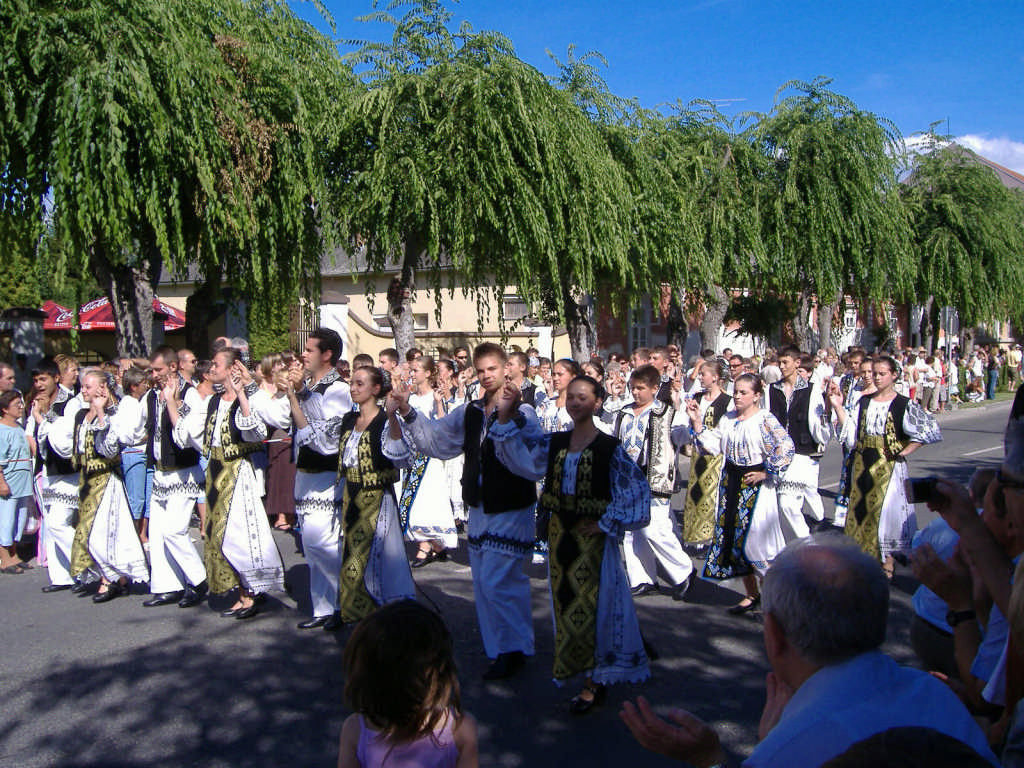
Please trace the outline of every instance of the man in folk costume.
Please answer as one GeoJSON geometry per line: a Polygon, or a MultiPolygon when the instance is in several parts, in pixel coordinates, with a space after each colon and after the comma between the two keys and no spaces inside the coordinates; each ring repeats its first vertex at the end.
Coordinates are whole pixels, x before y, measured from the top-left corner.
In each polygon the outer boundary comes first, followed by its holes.
{"type": "Polygon", "coordinates": [[[693,572],[692,561],[683,550],[671,516],[670,500],[674,491],[675,451],[672,441],[672,427],[683,425],[683,414],[656,397],[663,382],[655,366],[647,364],[635,369],[630,378],[630,390],[634,400],[618,411],[612,434],[621,442],[627,454],[646,472],[652,494],[650,523],[641,529],[625,532],[623,544],[627,572],[632,593],[638,597],[658,592],[658,564],[670,579],[668,592],[676,599],[684,599],[690,585],[693,572]]]}
{"type": "MultiPolygon", "coordinates": [[[[497,406],[505,384],[506,351],[498,345],[485,342],[474,349],[473,360],[483,396],[459,407],[441,420],[420,419],[408,403],[408,392],[401,387],[391,393],[402,420],[403,434],[418,452],[440,459],[449,459],[465,452],[462,482],[464,502],[470,513],[467,531],[477,613],[485,651],[494,661],[483,677],[487,679],[501,679],[515,674],[535,650],[530,601],[530,582],[523,568],[530,562],[535,537],[534,510],[537,499],[535,482],[513,473],[497,459],[494,444],[487,434],[497,418],[497,406]]],[[[514,419],[525,433],[540,434],[540,426],[532,406],[519,403],[514,419]]],[[[385,455],[396,456],[405,451],[404,445],[389,448],[386,440],[385,455]]]]}
{"type": "Polygon", "coordinates": [[[150,544],[151,578],[150,586],[153,597],[143,603],[147,608],[175,603],[184,608],[199,605],[208,590],[205,566],[189,536],[189,526],[194,508],[203,495],[205,478],[199,462],[200,454],[195,446],[201,439],[201,420],[195,419],[190,422],[197,431],[188,445],[181,447],[172,439],[173,425],[168,404],[173,401],[181,419],[202,411],[202,398],[191,382],[180,375],[176,351],[166,346],[157,349],[150,361],[156,385],[146,398],[148,439],[147,455],[154,468],[153,487],[150,502],[149,540],[150,544]]]}
{"type": "Polygon", "coordinates": [[[792,461],[781,477],[777,488],[780,511],[780,521],[787,541],[807,536],[810,532],[803,513],[805,499],[816,522],[824,522],[824,507],[818,489],[819,461],[832,434],[825,395],[821,387],[800,376],[798,369],[813,370],[813,358],[802,356],[798,348],[789,346],[782,349],[777,357],[783,379],[770,385],[768,392],[768,408],[789,434],[795,444],[795,454],[792,461]]]}
{"type": "Polygon", "coordinates": [[[69,571],[74,530],[73,520],[78,506],[78,475],[70,458],[61,457],[50,445],[49,435],[53,425],[64,414],[71,400],[73,413],[82,407],[81,401],[57,383],[61,371],[51,358],[43,358],[33,371],[33,383],[50,397],[49,401],[33,400],[29,421],[37,446],[35,475],[39,477],[37,485],[40,509],[45,519],[47,566],[51,584],[42,587],[42,592],[49,593],[75,588],[69,571]]]}
{"type": "Polygon", "coordinates": [[[215,387],[223,390],[211,396],[206,410],[181,416],[176,399],[168,399],[167,406],[173,427],[172,438],[179,447],[191,446],[201,449],[209,458],[206,481],[207,513],[204,557],[210,593],[223,594],[239,586],[239,595],[234,604],[220,615],[245,620],[258,613],[257,597],[269,589],[284,589],[284,570],[261,499],[262,492],[249,456],[260,450],[267,435],[266,425],[250,409],[247,389],[256,389],[235,348],[226,348],[214,355],[208,376],[215,387]],[[197,419],[203,424],[201,428],[195,425],[197,419]]]}
{"type": "Polygon", "coordinates": [[[341,484],[337,483],[339,447],[336,432],[325,429],[330,420],[339,420],[353,408],[349,385],[342,381],[335,368],[343,348],[339,334],[331,329],[318,327],[306,340],[301,366],[295,361],[289,373],[290,386],[288,392],[293,420],[298,428],[294,440],[298,448],[294,494],[296,513],[300,521],[303,550],[310,569],[310,594],[314,617],[297,624],[299,630],[323,627],[338,610],[338,579],[341,566],[341,484]]]}

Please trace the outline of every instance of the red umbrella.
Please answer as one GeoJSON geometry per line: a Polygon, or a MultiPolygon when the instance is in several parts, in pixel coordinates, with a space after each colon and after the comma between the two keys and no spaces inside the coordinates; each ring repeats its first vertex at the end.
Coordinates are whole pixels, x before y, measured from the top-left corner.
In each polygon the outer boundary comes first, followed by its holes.
{"type": "MultiPolygon", "coordinates": [[[[82,331],[111,331],[115,329],[113,314],[109,301],[105,296],[82,305],[79,310],[79,322],[78,329],[82,331]]],[[[72,311],[48,300],[41,309],[48,315],[44,321],[44,330],[70,330],[73,317],[72,311]]],[[[153,304],[154,311],[164,316],[164,332],[182,329],[185,324],[185,314],[154,297],[153,304]]]]}

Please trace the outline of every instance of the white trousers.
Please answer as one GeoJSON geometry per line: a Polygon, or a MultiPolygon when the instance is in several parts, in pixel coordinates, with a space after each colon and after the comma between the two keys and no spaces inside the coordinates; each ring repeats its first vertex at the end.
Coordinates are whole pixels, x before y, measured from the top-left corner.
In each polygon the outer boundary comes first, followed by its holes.
{"type": "Polygon", "coordinates": [[[794,539],[808,536],[810,532],[803,514],[804,501],[810,506],[812,517],[819,522],[824,520],[824,508],[818,488],[819,470],[819,461],[808,456],[796,454],[780,480],[778,491],[778,500],[782,530],[787,542],[794,539]]]}
{"type": "Polygon", "coordinates": [[[295,509],[300,521],[303,552],[309,568],[310,594],[314,618],[329,616],[339,609],[339,577],[342,560],[342,530],[337,499],[336,476],[334,472],[307,473],[297,471],[295,491],[295,509]]]}
{"type": "Polygon", "coordinates": [[[176,472],[164,472],[157,470],[154,477],[154,488],[150,502],[149,534],[151,575],[150,588],[152,593],[157,594],[181,591],[189,584],[196,587],[206,579],[205,565],[189,535],[189,527],[193,511],[200,494],[199,485],[192,480],[188,471],[176,472]]]}
{"type": "Polygon", "coordinates": [[[531,560],[530,552],[520,555],[502,554],[489,550],[471,546],[469,552],[477,616],[487,657],[494,658],[502,653],[520,651],[527,655],[534,654],[534,634],[532,620],[530,581],[524,570],[531,560]]]}
{"type": "Polygon", "coordinates": [[[653,498],[651,506],[651,519],[648,525],[636,531],[626,531],[622,540],[627,574],[631,589],[643,584],[658,584],[657,565],[661,565],[673,587],[682,584],[693,571],[692,561],[683,550],[672,519],[669,499],[653,498]]]}
{"type": "Polygon", "coordinates": [[[74,583],[69,571],[71,551],[75,530],[71,520],[75,510],[63,504],[52,503],[45,508],[44,519],[46,534],[45,541],[48,573],[51,583],[55,585],[70,585],[74,583]]]}

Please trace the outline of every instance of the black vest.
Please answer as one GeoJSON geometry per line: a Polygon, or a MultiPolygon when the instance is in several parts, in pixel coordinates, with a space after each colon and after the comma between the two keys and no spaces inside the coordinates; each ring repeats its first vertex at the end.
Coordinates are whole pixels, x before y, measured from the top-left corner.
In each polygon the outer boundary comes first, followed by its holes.
{"type": "Polygon", "coordinates": [[[819,447],[810,432],[809,419],[809,410],[812,387],[808,386],[794,391],[787,408],[785,392],[779,384],[772,384],[769,390],[769,409],[779,422],[788,432],[795,445],[795,450],[797,454],[808,456],[819,452],[819,447]]]}
{"type": "MultiPolygon", "coordinates": [[[[600,431],[595,438],[584,450],[592,453],[595,471],[590,479],[590,498],[601,501],[606,506],[612,502],[611,475],[610,469],[613,455],[620,442],[614,437],[600,431]],[[610,471],[596,471],[607,467],[610,471]]],[[[560,495],[562,489],[554,487],[555,463],[559,453],[563,450],[568,450],[572,431],[552,433],[550,440],[547,466],[544,490],[551,489],[553,494],[560,495]]]]}
{"type": "MultiPolygon", "coordinates": [[[[171,471],[193,467],[199,464],[200,452],[193,447],[179,448],[171,437],[173,429],[166,406],[160,416],[161,454],[161,460],[156,464],[155,457],[154,444],[156,432],[156,418],[159,393],[153,390],[147,399],[147,462],[161,471],[171,471]]],[[[186,381],[181,391],[182,401],[186,392],[193,386],[186,381]]]]}
{"type": "MultiPolygon", "coordinates": [[[[47,438],[47,446],[45,464],[47,476],[64,475],[76,474],[77,470],[74,465],[72,459],[59,456],[49,444],[49,439],[47,438]]],[[[64,400],[56,401],[51,405],[51,409],[58,417],[63,416],[70,397],[66,397],[64,400]]],[[[60,394],[60,390],[58,390],[58,397],[60,394]]]]}
{"type": "MultiPolygon", "coordinates": [[[[497,459],[493,442],[489,436],[480,441],[484,423],[483,401],[474,401],[465,407],[465,428],[463,448],[465,457],[462,479],[462,492],[464,504],[471,507],[482,507],[485,513],[492,514],[521,509],[533,505],[537,500],[535,482],[514,474],[497,459]]],[[[496,413],[492,413],[490,420],[491,425],[496,419],[496,413]]]]}
{"type": "MultiPolygon", "coordinates": [[[[296,470],[308,473],[336,472],[339,465],[339,456],[337,452],[330,454],[322,454],[310,446],[304,445],[299,448],[296,463],[296,470]]],[[[320,381],[310,392],[316,392],[322,396],[333,383],[340,379],[334,379],[328,382],[320,381]]]]}
{"type": "MultiPolygon", "coordinates": [[[[910,441],[903,427],[904,416],[910,400],[904,395],[897,394],[890,404],[888,413],[892,420],[894,435],[897,444],[891,444],[887,437],[886,444],[891,458],[901,451],[910,441]]],[[[863,396],[858,404],[860,408],[857,429],[857,436],[861,434],[870,399],[878,393],[872,393],[863,396]]]]}
{"type": "Polygon", "coordinates": [[[387,489],[400,479],[400,473],[392,461],[384,455],[382,444],[383,433],[387,426],[387,414],[382,408],[365,430],[370,445],[371,467],[359,465],[353,468],[345,468],[340,466],[341,453],[359,417],[359,412],[351,412],[342,416],[339,450],[339,454],[335,456],[336,470],[340,468],[340,476],[348,482],[357,483],[363,488],[383,488],[387,489]]]}

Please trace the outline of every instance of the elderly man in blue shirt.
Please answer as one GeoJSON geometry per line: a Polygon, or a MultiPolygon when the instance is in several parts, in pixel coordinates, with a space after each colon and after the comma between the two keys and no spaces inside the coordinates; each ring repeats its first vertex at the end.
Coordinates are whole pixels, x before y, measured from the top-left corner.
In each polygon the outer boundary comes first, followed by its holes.
{"type": "MultiPolygon", "coordinates": [[[[877,562],[839,535],[813,536],[793,542],[778,556],[766,574],[762,590],[765,647],[772,670],[767,677],[767,701],[759,729],[760,742],[742,765],[748,768],[812,768],[840,755],[859,741],[895,727],[926,726],[948,735],[969,746],[993,765],[999,765],[982,732],[958,698],[944,684],[924,672],[900,666],[879,651],[885,638],[889,599],[889,584],[877,562]]],[[[727,764],[715,730],[689,713],[677,708],[668,715],[676,724],[660,719],[642,697],[635,705],[626,701],[621,716],[640,743],[650,749],[701,768],[727,764]]]]}

